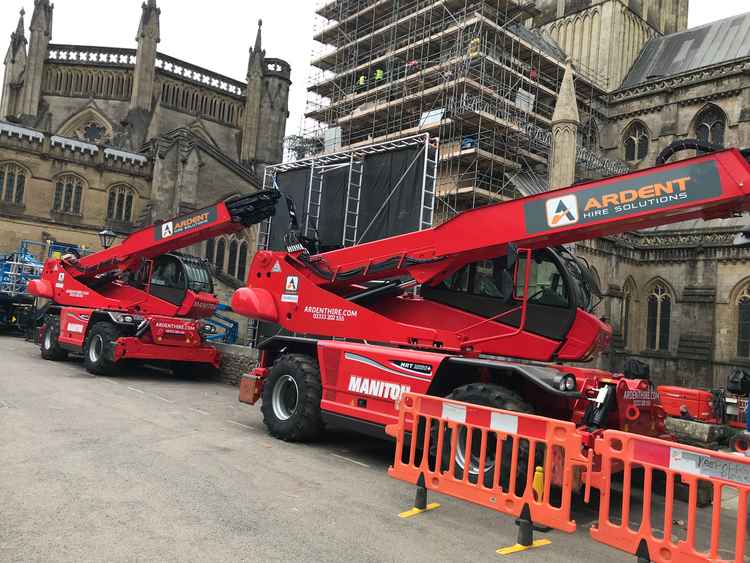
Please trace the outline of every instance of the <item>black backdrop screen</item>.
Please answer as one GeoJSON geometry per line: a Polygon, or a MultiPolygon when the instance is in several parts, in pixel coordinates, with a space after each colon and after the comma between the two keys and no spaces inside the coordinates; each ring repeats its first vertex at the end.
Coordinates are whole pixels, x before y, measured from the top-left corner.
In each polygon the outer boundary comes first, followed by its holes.
{"type": "MultiPolygon", "coordinates": [[[[359,212],[358,239],[367,242],[418,230],[420,217],[424,166],[424,146],[415,146],[405,149],[367,156],[364,160],[359,212]]],[[[324,172],[318,234],[321,246],[338,246],[342,243],[349,171],[348,165],[324,172]]],[[[301,231],[304,235],[310,177],[310,167],[291,171],[277,173],[277,186],[282,193],[293,200],[301,231]]],[[[284,250],[284,238],[289,226],[289,218],[286,200],[282,196],[272,221],[269,245],[269,250],[284,250]]],[[[278,334],[287,334],[273,323],[259,322],[259,342],[278,334]]]]}
{"type": "MultiPolygon", "coordinates": [[[[367,242],[418,230],[420,214],[424,166],[424,146],[413,146],[405,149],[367,156],[364,160],[359,212],[358,239],[367,242]]],[[[347,165],[325,171],[323,175],[322,195],[317,237],[323,246],[334,246],[341,245],[343,237],[349,169],[347,165]]],[[[304,235],[310,180],[310,168],[277,173],[277,185],[282,193],[294,201],[301,230],[304,235]]],[[[283,240],[289,225],[287,203],[282,197],[272,221],[270,243],[270,250],[284,250],[283,240]]]]}

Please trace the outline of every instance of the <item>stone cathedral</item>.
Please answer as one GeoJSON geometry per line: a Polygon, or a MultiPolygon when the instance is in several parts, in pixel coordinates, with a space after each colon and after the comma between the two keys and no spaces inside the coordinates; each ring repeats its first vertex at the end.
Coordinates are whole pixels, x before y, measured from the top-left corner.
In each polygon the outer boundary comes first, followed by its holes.
{"type": "MultiPolygon", "coordinates": [[[[605,92],[603,119],[594,126],[599,153],[626,162],[634,170],[652,167],[659,152],[675,140],[694,138],[729,147],[750,148],[750,13],[687,30],[688,0],[537,0],[538,16],[526,23],[560,46],[578,71],[597,81],[605,92]]],[[[750,368],[750,249],[733,247],[733,237],[750,223],[750,217],[738,217],[721,220],[688,222],[578,244],[578,254],[587,259],[594,268],[605,296],[597,311],[608,319],[616,331],[612,349],[600,360],[605,367],[620,368],[625,357],[634,357],[649,364],[654,381],[706,388],[725,386],[727,374],[733,366],[750,368]]],[[[580,125],[574,97],[561,91],[553,126],[564,135],[580,125]]],[[[551,170],[550,184],[554,187],[565,185],[566,164],[558,162],[558,171],[551,170]]],[[[571,177],[575,162],[569,161],[566,167],[571,177]]]]}
{"type": "MultiPolygon", "coordinates": [[[[207,206],[231,194],[256,190],[265,165],[281,162],[288,107],[291,65],[280,59],[267,57],[262,47],[260,24],[249,57],[246,80],[235,80],[159,52],[161,11],[154,0],[142,4],[135,49],[53,44],[53,5],[47,0],[35,0],[27,35],[23,10],[8,46],[0,111],[0,252],[14,251],[22,239],[76,243],[99,250],[97,233],[106,227],[123,234],[159,219],[207,206]]],[[[243,237],[222,237],[189,250],[207,256],[229,286],[243,278],[255,244],[250,233],[243,237]]],[[[133,32],[137,20],[134,1],[133,32]]]]}

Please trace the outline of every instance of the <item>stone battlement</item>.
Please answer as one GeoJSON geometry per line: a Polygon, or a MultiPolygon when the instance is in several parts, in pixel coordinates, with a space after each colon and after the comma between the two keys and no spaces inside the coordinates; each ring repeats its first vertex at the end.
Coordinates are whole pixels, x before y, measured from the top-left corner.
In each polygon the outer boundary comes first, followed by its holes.
{"type": "MultiPolygon", "coordinates": [[[[48,53],[47,62],[69,65],[110,68],[134,68],[136,64],[136,49],[58,44],[50,44],[48,53]]],[[[192,84],[215,90],[234,97],[243,98],[247,95],[247,84],[212,71],[162,53],[157,53],[155,68],[173,78],[177,78],[192,84]]],[[[269,58],[265,60],[265,73],[270,76],[275,76],[289,80],[291,69],[289,63],[281,59],[269,58]]]]}
{"type": "Polygon", "coordinates": [[[107,169],[140,176],[150,176],[151,172],[150,160],[142,154],[90,143],[76,139],[47,134],[33,129],[6,122],[0,121],[0,146],[28,150],[52,158],[59,158],[91,165],[99,165],[107,169]]]}

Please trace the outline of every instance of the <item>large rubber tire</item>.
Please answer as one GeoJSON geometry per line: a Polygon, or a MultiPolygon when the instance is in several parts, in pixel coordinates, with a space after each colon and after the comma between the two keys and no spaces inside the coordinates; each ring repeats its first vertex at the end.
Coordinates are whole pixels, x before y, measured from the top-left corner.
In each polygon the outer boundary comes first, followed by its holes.
{"type": "MultiPolygon", "coordinates": [[[[455,389],[446,399],[512,411],[532,414],[534,409],[516,393],[504,387],[495,384],[473,383],[455,389]]],[[[518,447],[516,485],[515,494],[522,495],[526,485],[527,477],[526,470],[529,458],[529,445],[527,441],[521,440],[518,447]]],[[[509,485],[511,470],[513,439],[509,437],[503,441],[501,448],[501,463],[499,483],[504,491],[509,491],[509,485]]],[[[483,478],[484,486],[491,487],[494,483],[495,470],[497,466],[494,460],[497,454],[492,444],[494,434],[488,435],[487,456],[483,478]]],[[[475,484],[479,477],[479,459],[480,439],[478,431],[472,438],[472,454],[468,464],[469,480],[475,484]]],[[[457,439],[455,466],[455,476],[462,479],[466,465],[465,454],[466,432],[460,432],[457,439]]],[[[446,471],[449,467],[450,457],[451,430],[445,427],[441,468],[446,471]]],[[[538,450],[535,456],[537,465],[543,463],[543,454],[538,450]]],[[[436,448],[437,438],[433,436],[432,442],[436,448]]],[[[438,432],[435,427],[433,433],[438,432]]]]}
{"type": "Polygon", "coordinates": [[[61,361],[66,360],[68,356],[68,352],[61,348],[58,340],[59,334],[59,319],[56,317],[48,317],[45,322],[45,328],[40,345],[41,357],[46,360],[53,361],[61,361]]]}
{"type": "Polygon", "coordinates": [[[93,325],[86,336],[83,349],[84,357],[84,365],[88,372],[95,375],[103,375],[112,374],[115,370],[116,363],[111,360],[109,352],[114,343],[120,335],[118,329],[113,323],[105,321],[100,321],[93,325]]]}
{"type": "Polygon", "coordinates": [[[286,441],[299,442],[311,441],[320,435],[323,425],[320,406],[322,397],[322,389],[319,366],[312,357],[301,354],[288,354],[280,357],[273,365],[263,386],[261,407],[264,423],[272,436],[286,441]]]}

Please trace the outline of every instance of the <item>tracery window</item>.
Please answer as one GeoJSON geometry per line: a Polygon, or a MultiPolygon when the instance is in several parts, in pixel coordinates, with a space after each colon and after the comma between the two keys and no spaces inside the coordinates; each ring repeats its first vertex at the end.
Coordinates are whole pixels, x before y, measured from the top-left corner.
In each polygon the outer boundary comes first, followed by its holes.
{"type": "Polygon", "coordinates": [[[740,294],[737,300],[738,316],[738,323],[737,356],[744,358],[750,358],[750,287],[746,286],[740,294]]]}
{"type": "Polygon", "coordinates": [[[584,126],[580,132],[581,140],[583,146],[591,150],[596,151],[599,149],[599,134],[598,127],[595,121],[592,119],[584,126]]]}
{"type": "Polygon", "coordinates": [[[228,264],[227,273],[235,278],[237,274],[237,263],[238,243],[236,239],[232,239],[229,245],[228,264]]]}
{"type": "Polygon", "coordinates": [[[238,261],[237,273],[236,277],[241,280],[245,280],[246,275],[248,252],[248,243],[244,240],[240,246],[238,261]]]}
{"type": "Polygon", "coordinates": [[[215,266],[216,270],[220,272],[224,271],[224,261],[226,249],[226,241],[224,238],[220,238],[217,243],[216,250],[215,262],[215,266]]]}
{"type": "Polygon", "coordinates": [[[0,164],[0,201],[19,205],[23,204],[24,198],[27,173],[25,169],[14,163],[10,162],[0,164]]]}
{"type": "Polygon", "coordinates": [[[621,306],[621,331],[624,347],[628,349],[629,343],[629,332],[630,322],[634,305],[635,288],[631,280],[627,280],[623,290],[623,296],[621,306]]]}
{"type": "Polygon", "coordinates": [[[670,328],[671,316],[671,308],[673,299],[667,287],[662,283],[657,283],[653,285],[648,297],[647,334],[647,349],[665,351],[669,349],[670,328]]]}
{"type": "Polygon", "coordinates": [[[205,248],[205,256],[206,260],[213,264],[216,270],[237,278],[243,281],[246,275],[249,244],[245,240],[232,237],[218,237],[218,238],[207,241],[205,248]]]}
{"type": "Polygon", "coordinates": [[[623,140],[625,151],[625,160],[632,162],[641,160],[647,156],[649,151],[649,132],[643,123],[636,121],[629,126],[625,132],[623,140]]]}
{"type": "Polygon", "coordinates": [[[55,189],[53,203],[53,210],[55,211],[81,215],[81,208],[83,192],[83,180],[77,176],[70,174],[59,176],[55,183],[55,189]]]}
{"type": "Polygon", "coordinates": [[[710,143],[723,146],[726,127],[726,117],[723,111],[715,105],[709,105],[700,112],[696,119],[696,136],[699,140],[710,143]]]}
{"type": "Polygon", "coordinates": [[[108,192],[107,215],[107,219],[110,220],[129,223],[132,222],[133,203],[135,198],[135,190],[129,186],[123,185],[115,185],[110,188],[108,192]]]}

